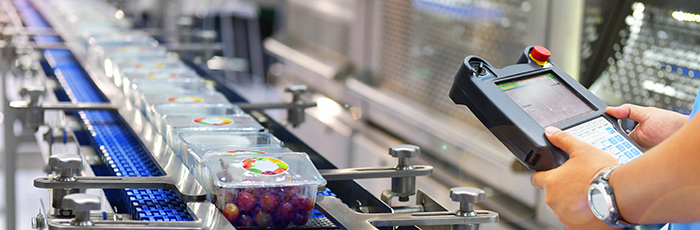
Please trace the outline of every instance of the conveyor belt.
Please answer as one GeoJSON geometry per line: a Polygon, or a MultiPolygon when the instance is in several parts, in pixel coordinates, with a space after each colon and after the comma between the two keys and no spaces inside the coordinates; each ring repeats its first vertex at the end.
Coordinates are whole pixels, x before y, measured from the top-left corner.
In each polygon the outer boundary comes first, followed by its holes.
{"type": "MultiPolygon", "coordinates": [[[[102,155],[103,160],[107,163],[113,176],[133,177],[150,176],[161,176],[162,172],[143,145],[118,114],[112,111],[81,111],[80,115],[91,134],[91,142],[97,153],[102,155]]],[[[189,221],[193,220],[187,209],[186,205],[177,195],[174,191],[162,189],[124,189],[122,192],[131,215],[137,220],[152,221],[189,221]]],[[[109,101],[99,91],[89,77],[68,50],[45,50],[44,54],[65,91],[73,102],[105,102],[109,101]]],[[[48,28],[48,24],[28,2],[18,0],[13,2],[27,27],[33,27],[48,28]]],[[[35,42],[56,42],[61,40],[58,36],[34,36],[35,42]]]]}
{"type": "MultiPolygon", "coordinates": [[[[149,153],[128,126],[116,112],[110,111],[80,111],[79,116],[90,132],[90,142],[98,155],[100,155],[109,168],[109,176],[139,177],[144,176],[162,176],[162,171],[151,157],[149,153]]],[[[177,195],[174,191],[161,189],[125,189],[120,191],[122,198],[134,219],[148,221],[189,221],[193,219],[187,211],[186,205],[177,195]]],[[[44,51],[44,55],[53,72],[63,88],[68,99],[74,102],[108,102],[108,100],[100,91],[68,50],[49,49],[44,51]]],[[[27,27],[35,27],[46,28],[50,27],[29,2],[17,0],[14,3],[27,27]]],[[[312,219],[306,227],[326,228],[334,225],[322,214],[314,208],[312,219]]],[[[34,36],[35,42],[61,42],[60,38],[56,36],[34,36]]],[[[328,189],[318,193],[318,195],[337,196],[328,189]]]]}

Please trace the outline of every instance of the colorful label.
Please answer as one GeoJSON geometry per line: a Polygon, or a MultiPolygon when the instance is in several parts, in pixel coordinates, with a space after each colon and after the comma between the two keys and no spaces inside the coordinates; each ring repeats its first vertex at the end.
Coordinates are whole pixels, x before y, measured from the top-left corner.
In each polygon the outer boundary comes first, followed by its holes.
{"type": "Polygon", "coordinates": [[[177,77],[177,75],[176,73],[169,74],[161,74],[150,73],[146,74],[146,76],[147,78],[156,79],[175,78],[177,77]]]}
{"type": "Polygon", "coordinates": [[[191,96],[176,96],[178,97],[174,97],[168,98],[169,103],[170,102],[177,103],[197,103],[202,102],[202,99],[197,97],[191,96]]]}
{"type": "Polygon", "coordinates": [[[263,151],[247,150],[229,150],[231,151],[226,151],[226,153],[236,153],[230,156],[237,156],[237,153],[252,153],[262,154],[266,154],[267,153],[263,151]]]}
{"type": "Polygon", "coordinates": [[[198,118],[193,120],[195,123],[204,125],[217,126],[221,126],[228,125],[233,123],[233,121],[229,119],[220,117],[201,117],[203,118],[198,118]]]}
{"type": "Polygon", "coordinates": [[[287,171],[289,167],[287,163],[278,159],[265,157],[254,157],[252,158],[248,158],[242,161],[241,166],[248,171],[258,174],[265,175],[277,175],[283,173],[287,171]]]}

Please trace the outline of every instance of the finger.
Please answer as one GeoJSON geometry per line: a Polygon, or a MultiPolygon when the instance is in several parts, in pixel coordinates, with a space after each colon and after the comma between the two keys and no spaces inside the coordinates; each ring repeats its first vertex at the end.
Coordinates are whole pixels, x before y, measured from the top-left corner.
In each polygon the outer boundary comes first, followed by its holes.
{"type": "Polygon", "coordinates": [[[566,132],[562,131],[557,128],[549,126],[545,129],[545,133],[550,142],[555,146],[570,154],[570,158],[574,156],[573,151],[586,146],[589,144],[580,140],[576,137],[566,132]]]}
{"type": "MultiPolygon", "coordinates": [[[[618,117],[612,114],[610,115],[612,116],[621,119],[629,118],[629,119],[637,122],[641,122],[646,120],[647,119],[651,116],[652,112],[650,108],[629,104],[624,104],[619,107],[620,113],[622,115],[624,115],[624,118],[618,117]]],[[[608,111],[606,108],[606,112],[608,111]]]]}
{"type": "Polygon", "coordinates": [[[531,184],[535,187],[540,189],[544,189],[545,181],[548,171],[542,171],[540,172],[535,172],[531,177],[531,184]]]}
{"type": "Polygon", "coordinates": [[[606,108],[606,113],[615,118],[620,119],[625,119],[629,117],[630,112],[629,108],[620,106],[621,107],[610,107],[606,108]]]}

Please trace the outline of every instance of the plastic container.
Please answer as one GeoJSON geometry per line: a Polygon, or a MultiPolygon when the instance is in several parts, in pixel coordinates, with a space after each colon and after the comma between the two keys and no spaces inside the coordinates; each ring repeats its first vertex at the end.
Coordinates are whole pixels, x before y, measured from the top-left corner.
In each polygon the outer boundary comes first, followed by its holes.
{"type": "Polygon", "coordinates": [[[183,70],[161,71],[157,70],[149,71],[140,70],[138,71],[130,71],[122,72],[118,73],[119,76],[113,78],[115,85],[123,88],[124,92],[128,91],[128,89],[133,83],[138,82],[155,81],[159,81],[171,79],[203,79],[193,70],[183,70]]]}
{"type": "Polygon", "coordinates": [[[165,133],[165,126],[163,121],[168,117],[181,116],[191,117],[192,116],[215,115],[220,115],[243,114],[244,112],[237,106],[229,103],[207,104],[202,103],[186,104],[168,103],[170,104],[159,104],[153,105],[152,109],[153,117],[152,122],[160,133],[165,133]]]}
{"type": "MultiPolygon", "coordinates": [[[[166,117],[165,121],[166,127],[166,140],[169,145],[175,149],[176,146],[180,146],[180,139],[177,134],[189,132],[209,132],[225,131],[248,132],[259,132],[264,128],[253,118],[247,114],[233,114],[235,115],[204,116],[182,117],[166,117]]],[[[212,140],[216,140],[218,138],[213,138],[209,140],[203,140],[199,143],[212,143],[212,140]]]]}
{"type": "MultiPolygon", "coordinates": [[[[274,153],[292,153],[290,149],[283,147],[254,147],[255,145],[245,146],[229,147],[218,149],[189,149],[183,161],[190,171],[201,184],[210,183],[211,181],[202,178],[207,178],[208,172],[206,169],[205,160],[205,155],[214,153],[221,154],[260,154],[262,155],[274,153]]],[[[209,194],[212,194],[212,190],[209,190],[209,194]]],[[[213,197],[209,197],[210,200],[213,197]]]]}
{"type": "Polygon", "coordinates": [[[182,133],[178,135],[180,142],[180,146],[171,146],[175,153],[184,163],[190,161],[185,157],[188,152],[196,153],[200,154],[209,150],[222,149],[231,149],[244,147],[271,148],[280,148],[284,143],[270,133],[260,132],[236,132],[228,131],[226,132],[194,132],[182,133]]]}
{"type": "Polygon", "coordinates": [[[127,60],[126,58],[112,59],[113,75],[115,78],[119,77],[119,79],[115,79],[115,83],[119,86],[121,85],[121,78],[123,72],[143,72],[166,71],[182,72],[189,71],[193,71],[190,67],[186,65],[180,60],[176,58],[157,57],[155,58],[142,58],[140,59],[136,58],[133,60],[127,60]]]}
{"type": "Polygon", "coordinates": [[[159,56],[141,56],[137,57],[121,57],[113,59],[108,58],[104,66],[106,74],[112,72],[113,83],[114,82],[116,86],[121,87],[126,78],[130,77],[133,79],[142,74],[155,80],[157,76],[161,76],[160,79],[165,79],[176,78],[168,75],[163,76],[161,73],[169,73],[188,74],[194,77],[198,77],[195,71],[186,66],[181,60],[175,57],[159,56]],[[119,66],[126,66],[129,68],[119,68],[119,66]]]}
{"type": "Polygon", "coordinates": [[[228,99],[222,94],[217,92],[208,92],[210,93],[196,94],[146,94],[142,95],[141,109],[146,115],[149,120],[156,118],[153,108],[154,105],[161,104],[187,104],[210,103],[229,103],[228,99]]]}
{"type": "Polygon", "coordinates": [[[88,50],[88,57],[99,66],[105,68],[105,73],[108,77],[112,77],[114,67],[112,64],[112,59],[127,58],[150,58],[167,57],[168,51],[164,48],[156,46],[148,44],[150,45],[132,45],[124,46],[102,45],[91,46],[88,50]]]}
{"type": "Polygon", "coordinates": [[[167,79],[156,81],[143,81],[133,82],[130,87],[125,88],[125,94],[129,100],[138,108],[142,108],[141,104],[142,100],[135,100],[138,98],[142,98],[142,95],[157,94],[202,94],[215,92],[215,89],[202,79],[187,78],[183,79],[179,79],[167,79]]]}
{"type": "Polygon", "coordinates": [[[212,153],[206,155],[205,163],[210,175],[209,179],[214,190],[214,202],[228,220],[238,228],[284,228],[290,226],[302,226],[306,224],[312,214],[315,203],[315,197],[319,186],[326,186],[326,181],[315,167],[306,153],[248,154],[212,153]]]}

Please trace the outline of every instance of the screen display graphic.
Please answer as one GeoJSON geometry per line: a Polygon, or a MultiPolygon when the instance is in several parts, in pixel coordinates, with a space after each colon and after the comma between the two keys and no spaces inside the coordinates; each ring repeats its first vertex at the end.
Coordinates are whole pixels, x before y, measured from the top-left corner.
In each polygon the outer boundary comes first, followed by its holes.
{"type": "Polygon", "coordinates": [[[537,76],[515,81],[503,83],[498,85],[506,94],[540,125],[544,127],[560,123],[579,116],[593,111],[589,106],[573,93],[555,77],[551,73],[537,76]]]}

